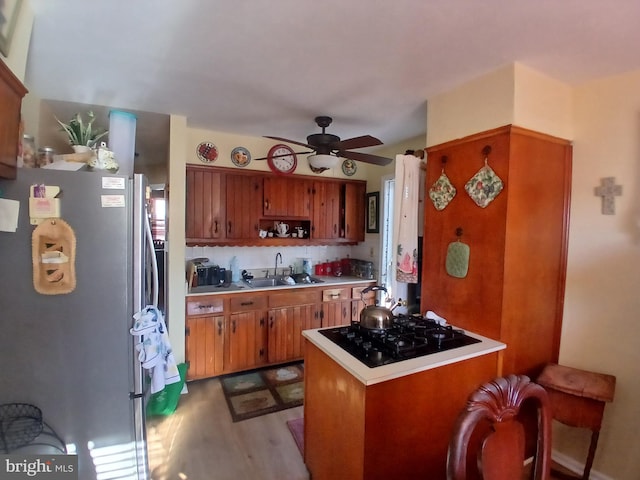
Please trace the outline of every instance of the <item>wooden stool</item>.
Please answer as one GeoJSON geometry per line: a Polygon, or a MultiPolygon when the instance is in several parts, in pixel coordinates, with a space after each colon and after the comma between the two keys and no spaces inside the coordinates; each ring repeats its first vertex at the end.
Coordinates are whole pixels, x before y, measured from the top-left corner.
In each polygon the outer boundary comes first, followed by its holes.
{"type": "MultiPolygon", "coordinates": [[[[594,457],[602,421],[605,404],[612,401],[614,396],[616,377],[610,375],[591,372],[554,364],[548,364],[538,378],[537,382],[548,390],[553,412],[553,418],[566,425],[575,427],[588,428],[592,431],[591,441],[582,479],[588,480],[594,457]]],[[[580,478],[566,476],[566,478],[580,478]]]]}

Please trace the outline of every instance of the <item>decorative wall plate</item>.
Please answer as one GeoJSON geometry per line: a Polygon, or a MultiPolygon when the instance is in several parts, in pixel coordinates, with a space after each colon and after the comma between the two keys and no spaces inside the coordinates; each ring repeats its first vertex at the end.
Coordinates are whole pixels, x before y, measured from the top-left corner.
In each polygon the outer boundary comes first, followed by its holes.
{"type": "Polygon", "coordinates": [[[209,142],[203,142],[198,145],[196,152],[199,159],[204,163],[211,163],[215,162],[218,157],[218,151],[216,147],[213,143],[209,142]]]}
{"type": "Polygon", "coordinates": [[[342,163],[342,170],[345,175],[350,176],[354,175],[355,174],[357,170],[357,166],[355,161],[350,159],[345,159],[342,163]]]}
{"type": "Polygon", "coordinates": [[[233,164],[239,167],[246,167],[250,163],[251,159],[251,154],[246,148],[242,147],[235,147],[231,153],[231,160],[233,164]]]}

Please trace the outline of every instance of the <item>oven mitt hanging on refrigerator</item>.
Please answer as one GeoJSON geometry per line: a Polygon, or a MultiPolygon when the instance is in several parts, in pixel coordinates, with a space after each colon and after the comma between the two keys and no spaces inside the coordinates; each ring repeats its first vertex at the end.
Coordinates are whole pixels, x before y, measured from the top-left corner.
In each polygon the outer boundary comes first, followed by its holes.
{"type": "Polygon", "coordinates": [[[446,259],[446,271],[450,276],[458,278],[465,278],[468,272],[468,269],[470,250],[469,246],[457,239],[456,241],[449,244],[446,259]]]}
{"type": "Polygon", "coordinates": [[[43,220],[34,230],[32,234],[32,264],[34,289],[39,293],[48,295],[67,294],[73,291],[76,286],[75,257],[76,253],[76,238],[73,229],[63,220],[59,218],[49,218],[43,220]]]}

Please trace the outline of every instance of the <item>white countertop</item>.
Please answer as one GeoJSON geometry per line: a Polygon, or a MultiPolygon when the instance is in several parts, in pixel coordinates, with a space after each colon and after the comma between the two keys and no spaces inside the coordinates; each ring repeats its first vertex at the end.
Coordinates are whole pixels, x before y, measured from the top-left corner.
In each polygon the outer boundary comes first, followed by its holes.
{"type": "Polygon", "coordinates": [[[367,386],[423,371],[435,368],[506,349],[506,344],[491,339],[468,331],[464,333],[482,342],[433,354],[426,355],[381,366],[370,368],[345,350],[321,334],[318,329],[302,331],[302,335],[345,369],[354,377],[367,386]]]}
{"type": "Polygon", "coordinates": [[[375,282],[375,280],[349,276],[319,276],[313,275],[312,277],[317,278],[322,281],[319,283],[308,283],[310,284],[301,283],[293,285],[283,285],[264,287],[252,287],[241,281],[232,283],[227,287],[209,285],[200,287],[193,287],[187,294],[187,296],[193,296],[242,292],[246,293],[252,291],[270,291],[286,289],[292,289],[316,287],[331,287],[356,283],[364,283],[375,282]]]}

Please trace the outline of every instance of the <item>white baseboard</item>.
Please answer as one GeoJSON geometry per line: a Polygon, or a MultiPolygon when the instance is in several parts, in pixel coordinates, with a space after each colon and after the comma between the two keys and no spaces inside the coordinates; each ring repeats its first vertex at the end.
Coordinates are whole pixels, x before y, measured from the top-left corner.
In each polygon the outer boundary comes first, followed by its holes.
{"type": "MultiPolygon", "coordinates": [[[[584,468],[584,463],[579,462],[574,459],[555,450],[552,450],[552,459],[557,463],[561,465],[577,475],[582,475],[584,468]]],[[[605,475],[592,469],[589,476],[590,480],[614,480],[613,478],[605,475]]]]}

